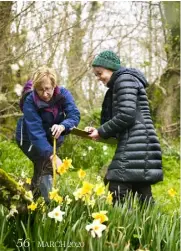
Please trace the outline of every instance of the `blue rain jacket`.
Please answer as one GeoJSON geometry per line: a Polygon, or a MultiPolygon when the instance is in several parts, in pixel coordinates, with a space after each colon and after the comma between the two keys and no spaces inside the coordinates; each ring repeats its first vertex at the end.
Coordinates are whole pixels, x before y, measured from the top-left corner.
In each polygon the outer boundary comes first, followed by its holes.
{"type": "Polygon", "coordinates": [[[26,98],[23,105],[23,111],[24,115],[18,120],[16,131],[16,140],[21,142],[23,148],[23,141],[29,141],[32,146],[36,147],[42,157],[48,158],[52,155],[53,151],[53,140],[51,131],[51,127],[55,124],[59,124],[65,126],[65,130],[62,134],[57,141],[57,145],[60,146],[64,139],[64,135],[68,134],[72,128],[76,127],[79,123],[80,119],[80,113],[74,101],[74,99],[70,92],[66,88],[62,87],[56,87],[53,97],[50,102],[45,102],[40,99],[37,94],[36,91],[32,91],[26,98]]]}

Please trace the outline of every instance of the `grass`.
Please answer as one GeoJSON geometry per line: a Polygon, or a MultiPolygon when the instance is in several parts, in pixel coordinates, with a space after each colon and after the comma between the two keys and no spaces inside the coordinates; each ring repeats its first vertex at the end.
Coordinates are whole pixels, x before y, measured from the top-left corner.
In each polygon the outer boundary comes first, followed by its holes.
{"type": "MultiPolygon", "coordinates": [[[[79,248],[79,250],[102,251],[112,250],[119,251],[147,250],[152,251],[178,251],[180,247],[179,195],[179,176],[179,157],[176,151],[163,151],[163,159],[164,181],[152,186],[153,193],[156,203],[154,207],[150,205],[146,206],[140,207],[136,199],[129,198],[123,206],[117,206],[113,207],[105,203],[105,198],[97,197],[96,202],[93,208],[81,200],[76,201],[73,195],[73,191],[81,185],[77,175],[78,166],[85,169],[83,165],[88,165],[87,160],[81,159],[81,148],[72,149],[78,153],[74,155],[74,160],[78,164],[75,169],[58,178],[57,183],[61,196],[69,195],[72,200],[70,206],[65,203],[61,204],[61,210],[66,212],[62,222],[55,223],[54,219],[50,219],[47,214],[59,204],[53,202],[42,211],[42,208],[38,208],[35,212],[19,215],[14,218],[6,219],[8,210],[0,205],[0,251],[21,250],[32,251],[43,250],[47,251],[72,250],[79,248]],[[104,223],[107,226],[101,238],[93,238],[90,233],[86,231],[85,227],[93,221],[92,212],[98,212],[101,210],[107,210],[108,221],[104,223]],[[173,197],[169,197],[168,190],[172,188],[178,193],[173,197]]],[[[12,174],[16,180],[23,179],[32,175],[32,164],[17,147],[15,143],[5,141],[0,143],[0,167],[12,174]]],[[[96,146],[91,143],[92,150],[88,151],[91,167],[86,167],[87,179],[94,184],[98,183],[96,178],[98,173],[102,175],[102,171],[97,165],[103,164],[103,158],[99,158],[102,153],[102,145],[96,146]],[[95,156],[95,151],[98,156],[95,156]]],[[[63,149],[62,153],[63,157],[69,157],[68,152],[72,154],[70,150],[71,146],[67,145],[67,150],[63,149]]],[[[110,160],[112,155],[113,149],[107,148],[106,163],[110,160]]],[[[84,151],[90,147],[90,143],[86,142],[84,146],[84,151]]]]}

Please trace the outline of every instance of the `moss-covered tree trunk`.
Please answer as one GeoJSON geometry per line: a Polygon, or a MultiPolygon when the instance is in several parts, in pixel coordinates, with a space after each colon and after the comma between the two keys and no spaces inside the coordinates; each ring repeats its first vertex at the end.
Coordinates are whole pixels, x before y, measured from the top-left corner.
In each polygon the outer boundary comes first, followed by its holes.
{"type": "Polygon", "coordinates": [[[153,113],[157,123],[160,127],[161,133],[167,136],[176,138],[175,137],[179,136],[180,132],[179,128],[180,124],[180,69],[180,2],[162,2],[160,6],[160,10],[162,15],[163,23],[164,34],[166,34],[165,41],[165,50],[167,57],[167,66],[165,70],[160,79],[159,85],[150,86],[149,91],[148,89],[149,96],[152,101],[151,105],[153,113]]]}
{"type": "Polygon", "coordinates": [[[11,205],[15,205],[17,209],[19,209],[23,207],[26,207],[27,204],[32,202],[32,198],[28,196],[28,194],[26,190],[21,186],[9,175],[2,169],[0,169],[0,185],[1,183],[0,190],[0,203],[9,209],[10,209],[11,205]]]}

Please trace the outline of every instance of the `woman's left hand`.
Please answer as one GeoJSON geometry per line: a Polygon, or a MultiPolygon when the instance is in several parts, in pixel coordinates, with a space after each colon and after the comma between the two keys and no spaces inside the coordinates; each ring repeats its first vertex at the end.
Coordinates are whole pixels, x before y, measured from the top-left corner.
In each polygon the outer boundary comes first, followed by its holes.
{"type": "Polygon", "coordinates": [[[51,129],[53,137],[54,136],[57,140],[61,134],[65,129],[66,128],[62,125],[54,124],[51,129]]]}
{"type": "Polygon", "coordinates": [[[98,133],[98,130],[96,129],[94,129],[88,136],[92,138],[94,140],[98,140],[100,137],[98,133]]]}

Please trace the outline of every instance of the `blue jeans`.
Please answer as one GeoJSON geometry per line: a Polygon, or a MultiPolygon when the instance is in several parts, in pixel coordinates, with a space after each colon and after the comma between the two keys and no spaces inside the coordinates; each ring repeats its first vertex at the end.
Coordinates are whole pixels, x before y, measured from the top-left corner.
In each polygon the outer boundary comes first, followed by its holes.
{"type": "Polygon", "coordinates": [[[45,175],[43,176],[42,176],[40,180],[39,189],[41,193],[42,197],[43,196],[45,200],[45,202],[49,202],[49,193],[52,189],[52,181],[53,183],[52,175],[45,175]]]}
{"type": "Polygon", "coordinates": [[[45,201],[48,202],[49,200],[48,196],[49,192],[52,188],[52,183],[53,169],[52,164],[49,158],[45,158],[41,157],[39,153],[35,147],[33,146],[30,148],[31,143],[28,141],[23,141],[23,142],[22,146],[18,140],[17,143],[19,147],[29,159],[33,162],[34,166],[34,172],[30,188],[32,190],[35,201],[40,195],[44,197],[45,201]]]}

